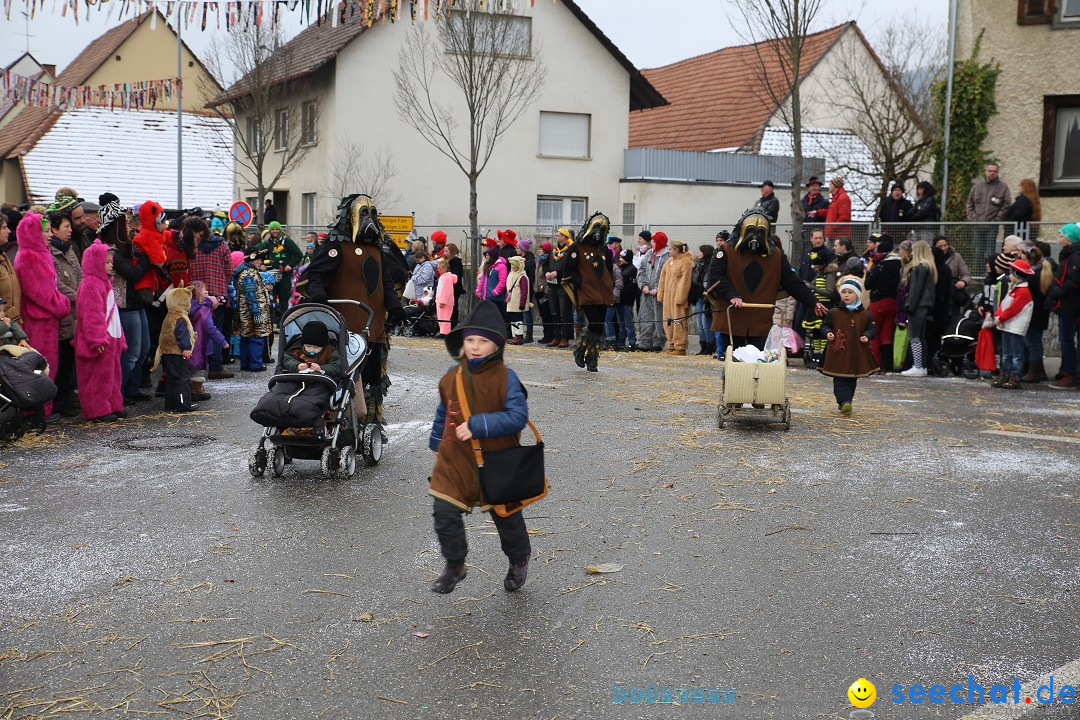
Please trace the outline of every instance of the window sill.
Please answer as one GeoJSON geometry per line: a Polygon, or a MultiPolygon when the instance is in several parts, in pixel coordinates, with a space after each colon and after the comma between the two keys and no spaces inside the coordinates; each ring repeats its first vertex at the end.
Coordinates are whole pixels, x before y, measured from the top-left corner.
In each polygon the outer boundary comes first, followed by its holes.
{"type": "Polygon", "coordinates": [[[301,147],[307,148],[316,147],[318,143],[317,139],[316,141],[309,142],[305,142],[301,143],[301,147]]]}
{"type": "Polygon", "coordinates": [[[586,161],[590,161],[592,160],[591,156],[587,157],[562,156],[546,155],[537,153],[536,157],[539,159],[556,159],[563,160],[586,161]]]}
{"type": "Polygon", "coordinates": [[[1080,197],[1080,184],[1066,185],[1057,184],[1059,185],[1039,186],[1039,192],[1040,196],[1051,197],[1080,197]]]}

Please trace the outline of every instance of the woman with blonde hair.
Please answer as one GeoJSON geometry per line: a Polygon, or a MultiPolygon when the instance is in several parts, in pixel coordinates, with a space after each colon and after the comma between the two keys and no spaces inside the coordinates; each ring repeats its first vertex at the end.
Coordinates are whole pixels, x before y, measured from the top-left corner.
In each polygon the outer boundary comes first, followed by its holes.
{"type": "Polygon", "coordinates": [[[912,377],[925,377],[927,373],[924,362],[927,320],[936,298],[935,286],[939,277],[930,245],[923,239],[911,244],[911,260],[903,267],[901,284],[907,287],[903,310],[908,313],[908,327],[913,366],[900,374],[912,377]]]}

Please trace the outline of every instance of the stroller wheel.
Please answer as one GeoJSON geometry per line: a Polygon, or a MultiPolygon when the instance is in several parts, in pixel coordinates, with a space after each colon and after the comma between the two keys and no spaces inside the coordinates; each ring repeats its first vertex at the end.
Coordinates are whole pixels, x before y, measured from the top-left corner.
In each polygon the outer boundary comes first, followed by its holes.
{"type": "Polygon", "coordinates": [[[378,464],[382,457],[383,451],[383,437],[382,430],[376,423],[370,423],[364,428],[362,443],[362,450],[365,463],[369,466],[374,466],[378,464]]]}
{"type": "Polygon", "coordinates": [[[937,356],[935,356],[931,361],[931,371],[939,377],[947,377],[951,371],[949,362],[937,356]]]}
{"type": "Polygon", "coordinates": [[[339,463],[339,452],[328,446],[323,449],[321,457],[321,469],[323,477],[328,478],[332,478],[336,476],[339,463]]]}
{"type": "Polygon", "coordinates": [[[965,358],[963,362],[963,373],[964,377],[970,380],[975,380],[979,378],[980,372],[979,368],[972,360],[965,358]]]}
{"type": "Polygon", "coordinates": [[[285,448],[280,446],[274,448],[271,469],[271,475],[276,478],[283,476],[285,465],[285,448]]]}
{"type": "Polygon", "coordinates": [[[340,451],[340,458],[338,462],[337,475],[342,479],[349,479],[355,474],[356,468],[356,454],[353,447],[349,446],[340,451]]]}
{"type": "Polygon", "coordinates": [[[261,447],[256,447],[249,456],[248,468],[250,473],[253,477],[263,477],[268,464],[267,451],[261,447]]]}

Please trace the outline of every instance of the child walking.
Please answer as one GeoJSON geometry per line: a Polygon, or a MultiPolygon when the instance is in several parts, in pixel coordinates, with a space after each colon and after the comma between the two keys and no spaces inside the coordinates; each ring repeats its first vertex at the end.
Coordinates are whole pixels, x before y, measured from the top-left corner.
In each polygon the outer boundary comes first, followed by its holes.
{"type": "Polygon", "coordinates": [[[84,417],[91,422],[100,423],[112,422],[127,416],[123,403],[120,356],[127,346],[124,337],[112,285],[112,255],[109,248],[98,240],[85,250],[82,260],[83,277],[78,289],[76,304],[79,310],[75,328],[74,344],[76,377],[79,391],[78,396],[84,417]]]}
{"type": "Polygon", "coordinates": [[[1019,389],[1025,353],[1024,339],[1031,321],[1034,305],[1028,281],[1032,278],[1034,274],[1028,261],[1020,258],[1010,263],[1010,290],[993,316],[995,325],[1001,332],[1002,341],[1000,378],[1004,378],[1002,384],[993,386],[1007,389],[1019,389]]]}
{"type": "Polygon", "coordinates": [[[448,261],[444,259],[439,262],[437,269],[438,279],[436,294],[436,313],[439,323],[439,335],[446,336],[451,332],[451,323],[455,310],[456,295],[454,285],[459,282],[458,276],[450,271],[448,261]]]}
{"type": "Polygon", "coordinates": [[[430,588],[436,593],[450,593],[466,575],[467,539],[462,515],[479,505],[481,512],[489,511],[499,533],[502,549],[509,559],[509,567],[503,583],[507,591],[516,591],[526,582],[531,546],[521,509],[541,498],[537,497],[517,503],[492,506],[481,496],[472,441],[475,437],[484,453],[519,446],[518,436],[528,423],[528,411],[525,391],[515,373],[504,364],[505,326],[502,314],[494,303],[485,300],[445,339],[448,351],[457,362],[439,382],[440,399],[428,444],[436,457],[428,493],[434,497],[434,526],[446,563],[442,572],[430,588]],[[467,410],[463,408],[458,394],[459,377],[466,396],[467,410]]]}
{"type": "Polygon", "coordinates": [[[830,310],[824,319],[821,329],[828,341],[820,372],[833,378],[834,394],[840,413],[850,417],[858,378],[865,377],[879,371],[869,348],[869,340],[875,336],[874,320],[861,301],[863,289],[861,280],[853,276],[846,276],[839,281],[840,305],[830,310]]]}

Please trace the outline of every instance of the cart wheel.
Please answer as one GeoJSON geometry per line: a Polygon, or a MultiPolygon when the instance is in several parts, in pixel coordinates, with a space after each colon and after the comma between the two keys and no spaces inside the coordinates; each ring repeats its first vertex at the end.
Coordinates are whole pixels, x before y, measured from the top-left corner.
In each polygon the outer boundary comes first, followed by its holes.
{"type": "Polygon", "coordinates": [[[321,471],[324,478],[331,478],[336,477],[339,463],[339,452],[328,446],[323,449],[321,457],[321,471]]]}
{"type": "Polygon", "coordinates": [[[950,367],[948,362],[937,357],[934,357],[931,361],[931,370],[939,377],[947,377],[950,373],[950,367]]]}
{"type": "Polygon", "coordinates": [[[271,470],[272,477],[279,478],[283,475],[285,466],[285,447],[279,446],[274,449],[273,454],[271,470]]]}
{"type": "Polygon", "coordinates": [[[379,463],[383,454],[383,446],[384,438],[381,427],[374,423],[370,423],[365,428],[363,434],[362,446],[361,446],[364,459],[367,466],[372,467],[379,463]]]}
{"type": "Polygon", "coordinates": [[[262,447],[255,447],[249,456],[248,468],[251,475],[257,478],[263,476],[266,470],[268,462],[267,451],[262,447]]]}
{"type": "Polygon", "coordinates": [[[357,463],[356,450],[350,446],[341,450],[337,470],[337,476],[341,479],[349,479],[355,474],[357,463]]]}
{"type": "Polygon", "coordinates": [[[791,426],[791,420],[792,416],[789,399],[786,399],[783,407],[782,423],[784,430],[790,430],[791,426]]]}
{"type": "Polygon", "coordinates": [[[979,379],[980,371],[977,365],[971,359],[964,359],[963,364],[963,374],[966,379],[974,380],[979,379]]]}

